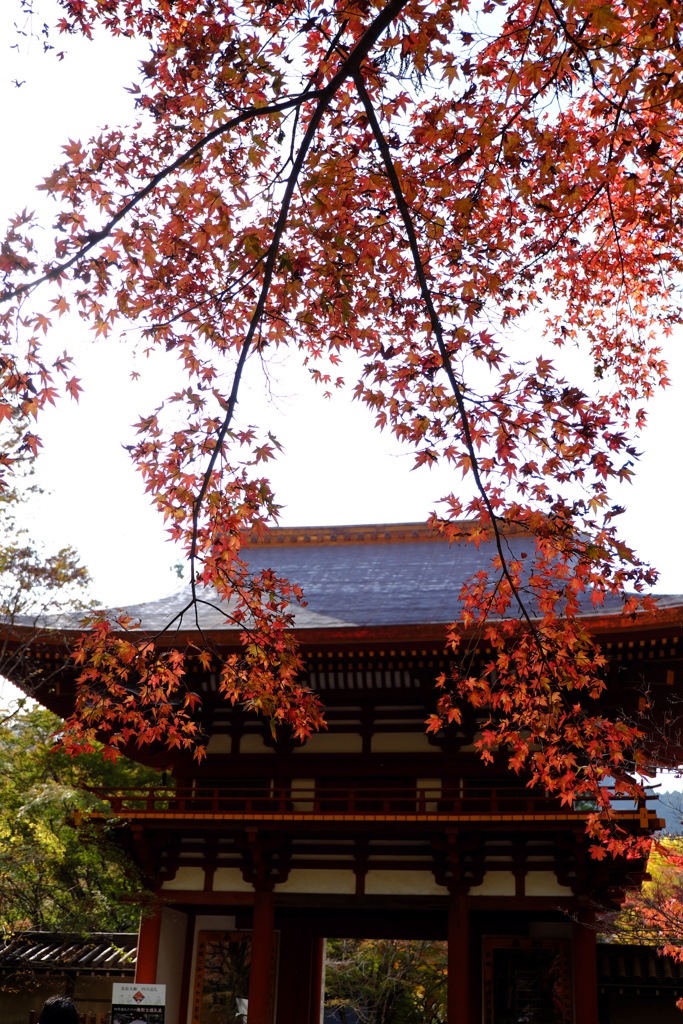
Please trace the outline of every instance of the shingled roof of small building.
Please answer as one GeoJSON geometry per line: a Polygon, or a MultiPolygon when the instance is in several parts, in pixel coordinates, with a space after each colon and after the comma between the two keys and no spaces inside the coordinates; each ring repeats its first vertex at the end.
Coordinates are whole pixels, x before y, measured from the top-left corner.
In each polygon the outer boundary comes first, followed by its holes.
{"type": "Polygon", "coordinates": [[[657,947],[632,944],[608,943],[598,943],[597,948],[597,964],[599,984],[604,987],[609,986],[636,988],[683,988],[683,964],[678,963],[671,957],[660,954],[657,947]]]}
{"type": "Polygon", "coordinates": [[[137,933],[92,933],[86,936],[74,934],[36,931],[27,931],[11,936],[0,943],[0,972],[28,971],[53,973],[67,970],[89,975],[134,974],[137,955],[137,933]]]}

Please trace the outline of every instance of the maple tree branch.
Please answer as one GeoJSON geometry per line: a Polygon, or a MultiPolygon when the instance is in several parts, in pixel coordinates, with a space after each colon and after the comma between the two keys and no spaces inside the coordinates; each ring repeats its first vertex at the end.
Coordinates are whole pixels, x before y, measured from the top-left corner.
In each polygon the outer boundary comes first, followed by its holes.
{"type": "Polygon", "coordinates": [[[231,282],[220,289],[207,292],[206,297],[197,300],[182,308],[174,315],[162,321],[156,321],[143,328],[129,328],[128,330],[140,329],[143,334],[153,335],[157,332],[176,323],[193,312],[212,303],[217,306],[240,289],[244,289],[257,275],[258,268],[264,261],[266,255],[261,255],[238,277],[233,278],[231,282]]]}
{"type": "Polygon", "coordinates": [[[538,254],[521,266],[517,274],[518,278],[527,270],[535,266],[548,255],[556,250],[561,242],[575,225],[583,214],[588,210],[595,201],[606,186],[606,182],[602,181],[595,189],[585,202],[575,211],[562,229],[557,235],[554,240],[549,242],[538,254]]]}
{"type": "Polygon", "coordinates": [[[470,428],[468,416],[461,387],[455,375],[449,353],[444,340],[440,319],[434,304],[422,261],[412,217],[399,180],[389,147],[375,112],[374,106],[365,86],[360,70],[354,74],[354,81],[383,161],[406,233],[422,298],[425,304],[445,371],[455,398],[462,425],[464,439],[477,489],[489,515],[502,571],[515,597],[522,615],[535,636],[537,631],[508,568],[497,517],[490,500],[480,472],[479,463],[470,428]]]}
{"type": "MultiPolygon", "coordinates": [[[[281,102],[262,107],[251,107],[205,135],[173,162],[153,176],[147,184],[134,195],[100,231],[91,232],[91,236],[76,254],[68,260],[52,268],[35,280],[0,294],[0,301],[6,301],[29,293],[45,281],[57,279],[78,262],[93,248],[110,235],[115,226],[165,179],[170,174],[179,169],[214,139],[251,119],[297,107],[318,97],[319,103],[313,116],[316,120],[316,126],[340,85],[352,75],[384,31],[399,14],[410,0],[391,0],[367,28],[336,73],[324,88],[304,92],[281,102]]],[[[297,178],[301,167],[296,170],[297,178]]]]}
{"type": "Polygon", "coordinates": [[[566,38],[574,49],[580,54],[584,61],[594,89],[609,103],[613,105],[613,101],[606,97],[598,87],[594,68],[593,67],[587,49],[581,44],[576,36],[570,31],[566,21],[559,12],[553,0],[548,0],[548,4],[552,11],[566,38]]]}
{"type": "Polygon", "coordinates": [[[627,282],[625,266],[625,260],[621,243],[621,238],[614,209],[610,186],[608,182],[606,185],[606,192],[611,222],[618,254],[621,274],[621,284],[622,290],[626,291],[627,287],[627,282]]]}
{"type": "Polygon", "coordinates": [[[70,259],[52,268],[35,280],[4,292],[0,296],[0,301],[6,301],[29,293],[46,281],[58,278],[76,264],[92,249],[111,234],[116,225],[159,185],[168,176],[182,167],[214,139],[251,119],[297,107],[319,96],[321,91],[317,90],[295,96],[276,104],[260,107],[252,107],[212,130],[195,143],[175,160],[156,174],[97,232],[90,232],[90,238],[70,259]]]}
{"type": "MultiPolygon", "coordinates": [[[[389,148],[360,70],[354,76],[354,81],[383,160],[399,212],[404,224],[422,297],[425,303],[445,370],[455,398],[461,420],[465,442],[477,488],[489,514],[502,572],[516,600],[520,612],[530,631],[544,664],[550,669],[543,641],[508,567],[498,520],[481,477],[478,460],[469,425],[469,420],[461,388],[455,375],[449,353],[444,341],[440,319],[436,311],[420,254],[418,241],[408,204],[405,199],[389,148]]],[[[566,710],[570,711],[570,705],[565,693],[561,689],[560,698],[566,710]]]]}
{"type": "MultiPolygon", "coordinates": [[[[277,175],[278,179],[283,172],[286,166],[293,162],[294,156],[295,140],[297,131],[301,108],[297,107],[294,113],[294,123],[292,127],[291,139],[289,149],[289,154],[277,175]]],[[[326,61],[338,47],[338,43],[345,31],[348,24],[348,19],[342,22],[337,31],[333,39],[329,41],[328,49],[323,60],[326,61]]],[[[305,93],[309,90],[315,79],[315,71],[309,75],[309,80],[303,91],[305,93]]]]}
{"type": "Polygon", "coordinates": [[[190,552],[191,585],[193,597],[196,601],[196,578],[195,569],[200,511],[233,416],[241,380],[249,351],[263,316],[272,281],[279,246],[286,227],[291,203],[303,166],[321,120],[340,86],[349,78],[353,78],[366,56],[385,30],[407,4],[409,0],[391,0],[365,31],[326,86],[319,93],[318,102],[308,125],[289,175],[266,258],[260,292],[243,342],[234,376],[225,414],[203,477],[200,490],[192,505],[192,538],[190,552]]]}
{"type": "MultiPolygon", "coordinates": [[[[182,620],[186,612],[194,609],[196,626],[207,648],[214,646],[198,622],[196,611],[198,605],[203,605],[208,607],[222,615],[226,622],[232,622],[236,628],[247,634],[256,643],[259,639],[252,629],[243,621],[231,614],[226,614],[224,606],[218,605],[211,601],[195,596],[178,611],[170,621],[166,622],[164,626],[149,638],[149,642],[156,643],[164,634],[169,632],[174,623],[179,622],[175,631],[176,635],[182,630],[182,620]]],[[[235,585],[233,580],[232,587],[238,592],[241,588],[235,585]]]]}

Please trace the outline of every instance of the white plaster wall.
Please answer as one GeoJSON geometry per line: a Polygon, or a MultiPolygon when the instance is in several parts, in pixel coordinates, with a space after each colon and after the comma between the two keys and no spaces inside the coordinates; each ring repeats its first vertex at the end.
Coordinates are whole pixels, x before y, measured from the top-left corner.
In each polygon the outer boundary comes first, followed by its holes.
{"type": "Polygon", "coordinates": [[[482,884],[471,888],[470,892],[472,896],[515,896],[515,879],[514,874],[510,871],[488,871],[485,875],[482,884]]]}
{"type": "Polygon", "coordinates": [[[530,896],[573,896],[571,887],[561,885],[553,871],[532,871],[527,873],[525,880],[525,895],[530,896]]]}
{"type": "Polygon", "coordinates": [[[186,914],[164,906],[162,913],[159,952],[157,964],[157,983],[166,985],[166,1003],[165,1024],[180,1024],[179,1018],[180,1014],[179,1003],[183,972],[183,965],[188,919],[186,914]]]}
{"type": "Polygon", "coordinates": [[[442,780],[439,778],[416,778],[416,788],[419,790],[430,790],[428,796],[432,798],[425,801],[425,812],[436,812],[438,809],[438,801],[442,795],[442,780]]]}
{"type": "Polygon", "coordinates": [[[354,894],[356,881],[354,872],[350,869],[346,870],[302,869],[291,869],[287,881],[276,885],[274,891],[278,893],[321,893],[354,894]]]}
{"type": "Polygon", "coordinates": [[[165,881],[161,888],[165,890],[187,890],[200,891],[204,889],[205,878],[204,869],[197,867],[179,867],[173,879],[165,881]]]}
{"type": "Polygon", "coordinates": [[[222,754],[231,753],[232,747],[232,737],[227,734],[212,734],[206,748],[207,754],[222,754]]]}
{"type": "Polygon", "coordinates": [[[241,869],[234,867],[220,867],[214,872],[213,887],[213,891],[230,892],[236,892],[253,891],[253,886],[244,880],[241,869]]]}
{"type": "Polygon", "coordinates": [[[307,739],[303,745],[294,747],[294,753],[303,752],[307,754],[348,753],[362,753],[362,737],[356,733],[316,733],[307,739]]]}
{"type": "Polygon", "coordinates": [[[292,790],[299,790],[310,791],[305,795],[310,797],[310,799],[294,800],[292,804],[294,812],[311,812],[314,808],[314,804],[313,799],[315,794],[316,780],[311,778],[293,778],[291,784],[292,790]]]}
{"type": "Polygon", "coordinates": [[[469,744],[464,744],[458,748],[460,753],[467,752],[479,752],[479,747],[478,749],[477,744],[482,738],[482,732],[476,732],[473,738],[473,742],[469,744]]]}
{"type": "Polygon", "coordinates": [[[431,871],[391,870],[369,870],[365,878],[365,893],[369,895],[442,895],[447,894],[447,889],[437,883],[431,871]]]}
{"type": "Polygon", "coordinates": [[[234,916],[220,915],[198,915],[195,920],[194,937],[192,951],[190,982],[190,987],[186,1020],[178,1024],[191,1024],[192,1005],[195,976],[197,949],[197,936],[200,931],[228,931],[235,930],[236,922],[234,916]]]}
{"type": "Polygon", "coordinates": [[[429,741],[425,733],[387,733],[375,733],[371,740],[371,753],[434,753],[438,750],[429,741]]]}
{"type": "Polygon", "coordinates": [[[244,734],[240,740],[240,754],[253,754],[273,753],[272,748],[267,747],[261,735],[259,734],[244,734]]]}

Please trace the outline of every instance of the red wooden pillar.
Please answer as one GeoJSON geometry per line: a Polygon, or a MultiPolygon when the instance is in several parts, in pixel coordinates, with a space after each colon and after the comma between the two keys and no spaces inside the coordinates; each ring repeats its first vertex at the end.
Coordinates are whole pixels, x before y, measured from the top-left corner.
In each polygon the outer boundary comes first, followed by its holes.
{"type": "Polygon", "coordinates": [[[303,1016],[298,1012],[305,977],[302,960],[302,936],[299,931],[291,928],[283,927],[280,934],[277,1005],[276,1024],[296,1024],[297,1019],[302,1020],[303,1016]]]}
{"type": "Polygon", "coordinates": [[[158,904],[151,908],[151,913],[141,915],[138,938],[138,946],[135,979],[137,984],[156,984],[161,928],[162,908],[158,904]]]}
{"type": "Polygon", "coordinates": [[[271,1024],[274,977],[273,963],[274,943],[274,907],[272,891],[255,891],[254,903],[250,975],[248,1005],[248,1024],[271,1024]]]}
{"type": "Polygon", "coordinates": [[[310,999],[309,1024],[321,1024],[324,994],[323,990],[325,967],[326,940],[315,936],[312,940],[310,999]]]}
{"type": "Polygon", "coordinates": [[[598,987],[596,953],[597,934],[595,928],[595,912],[590,909],[583,909],[577,915],[577,921],[573,926],[573,964],[574,1010],[575,1020],[581,1024],[599,1024],[598,1011],[598,987]]]}
{"type": "Polygon", "coordinates": [[[295,928],[286,927],[281,931],[278,982],[277,1009],[277,1024],[310,1024],[311,1020],[318,1023],[320,1014],[320,989],[323,978],[323,941],[295,928]],[[314,974],[318,978],[317,985],[313,983],[314,974]]]}
{"type": "Polygon", "coordinates": [[[466,893],[456,893],[451,895],[449,903],[448,926],[448,978],[447,982],[448,1024],[470,1024],[470,947],[468,899],[466,893]]]}
{"type": "Polygon", "coordinates": [[[179,1001],[179,1021],[185,1022],[188,1016],[190,1005],[192,963],[195,935],[196,915],[190,912],[187,916],[181,983],[179,1001]]]}

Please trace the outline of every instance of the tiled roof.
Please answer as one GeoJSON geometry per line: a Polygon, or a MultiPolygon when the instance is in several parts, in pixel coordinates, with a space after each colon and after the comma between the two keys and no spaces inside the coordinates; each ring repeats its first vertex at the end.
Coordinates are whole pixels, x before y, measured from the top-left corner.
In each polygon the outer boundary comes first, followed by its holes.
{"type": "MultiPolygon", "coordinates": [[[[497,553],[493,540],[479,545],[463,541],[451,545],[421,524],[395,524],[388,526],[370,526],[272,530],[264,542],[251,542],[242,555],[254,570],[267,568],[303,588],[307,607],[294,607],[295,625],[302,629],[349,626],[368,627],[451,623],[462,608],[459,594],[465,581],[490,565],[497,553]]],[[[189,601],[189,586],[161,600],[130,606],[126,611],[141,621],[142,629],[162,629],[189,601]]],[[[210,604],[198,607],[199,626],[208,630],[231,628],[224,621],[230,608],[218,607],[214,592],[206,592],[202,595],[210,604]]],[[[504,537],[505,552],[513,559],[527,554],[530,564],[536,547],[531,535],[513,532],[504,537]]],[[[587,594],[583,601],[586,614],[616,614],[622,610],[621,600],[611,597],[595,608],[587,594]]],[[[174,624],[174,628],[193,629],[196,624],[193,610],[174,624]]],[[[660,607],[683,605],[683,596],[662,597],[660,607]]]]}
{"type": "Polygon", "coordinates": [[[659,955],[656,947],[637,945],[602,943],[597,945],[597,958],[598,980],[600,986],[674,988],[683,986],[683,964],[679,964],[670,957],[659,955]]]}
{"type": "MultiPolygon", "coordinates": [[[[423,626],[447,624],[455,620],[461,608],[460,593],[465,581],[490,566],[498,551],[493,540],[477,545],[464,539],[451,545],[423,523],[273,529],[262,538],[250,537],[241,555],[254,571],[267,568],[303,588],[307,605],[292,607],[297,629],[314,629],[357,627],[423,626]]],[[[225,630],[235,628],[227,621],[231,606],[220,603],[212,590],[199,591],[202,601],[196,609],[183,611],[190,603],[190,589],[186,586],[159,600],[127,607],[126,612],[141,623],[141,628],[156,632],[172,623],[171,629],[225,630]]],[[[533,536],[509,529],[502,540],[509,558],[527,557],[531,568],[535,547],[533,536]]],[[[622,610],[621,599],[608,596],[602,605],[594,606],[588,594],[582,598],[585,615],[615,615],[622,610]]],[[[658,597],[659,608],[683,608],[683,595],[658,597]]],[[[77,628],[80,622],[63,619],[45,624],[77,628]]],[[[463,534],[469,533],[469,524],[462,523],[463,534]]]]}
{"type": "Polygon", "coordinates": [[[30,931],[18,934],[12,938],[0,943],[0,972],[26,970],[42,972],[51,972],[69,970],[90,974],[134,974],[137,952],[137,933],[93,933],[86,937],[77,935],[30,931]]]}

